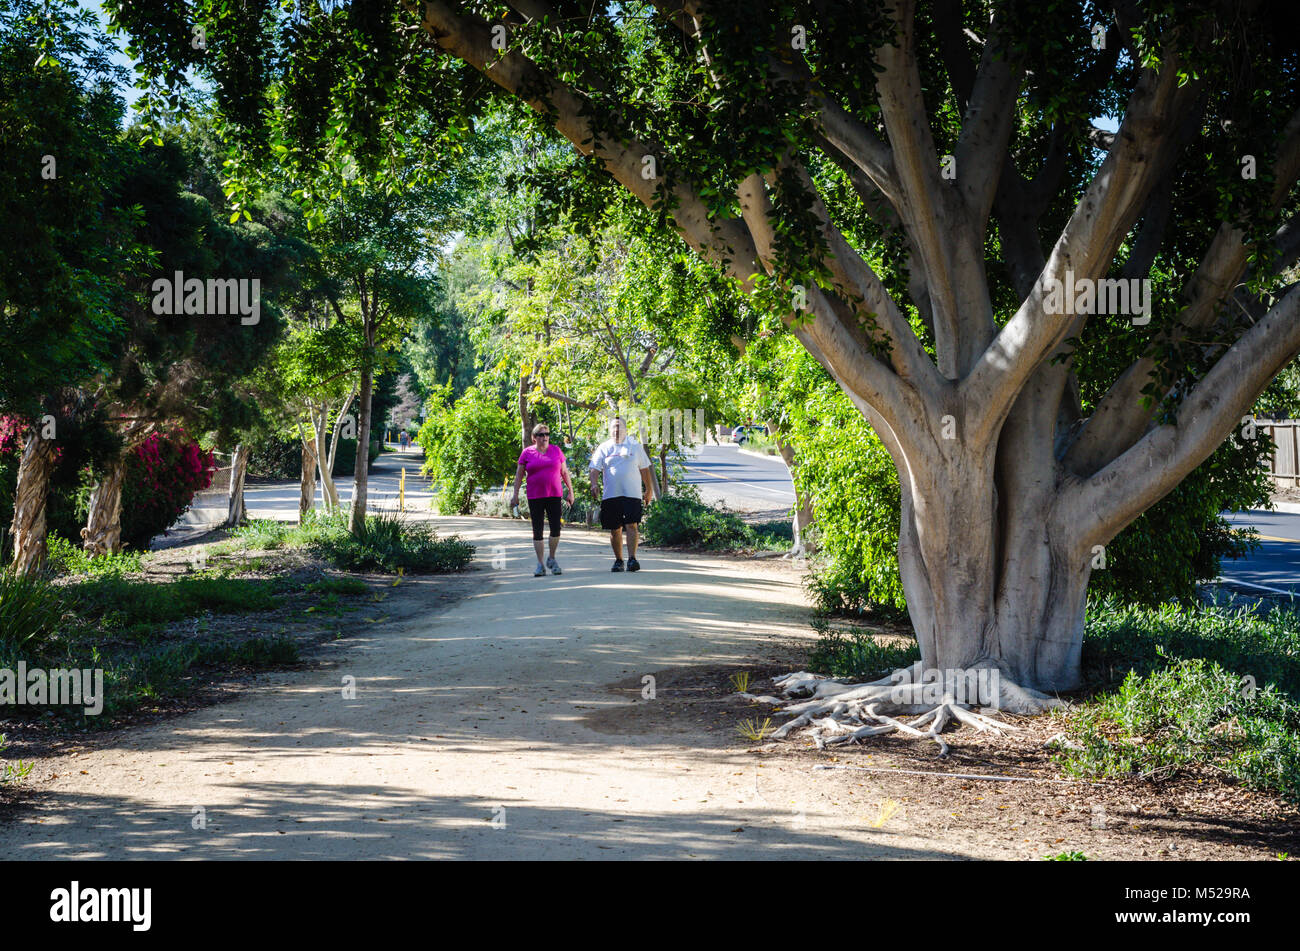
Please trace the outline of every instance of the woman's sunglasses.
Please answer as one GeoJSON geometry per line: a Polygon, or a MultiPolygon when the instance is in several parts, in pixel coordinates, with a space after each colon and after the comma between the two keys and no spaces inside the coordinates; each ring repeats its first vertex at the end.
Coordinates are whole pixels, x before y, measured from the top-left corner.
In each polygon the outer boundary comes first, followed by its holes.
{"type": "Polygon", "coordinates": [[[534,438],[549,438],[550,434],[548,431],[544,433],[540,433],[534,434],[534,438]]]}

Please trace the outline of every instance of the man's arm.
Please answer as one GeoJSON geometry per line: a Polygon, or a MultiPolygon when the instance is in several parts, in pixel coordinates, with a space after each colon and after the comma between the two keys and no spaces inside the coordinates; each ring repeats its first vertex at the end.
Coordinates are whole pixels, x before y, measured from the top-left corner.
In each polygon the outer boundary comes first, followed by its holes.
{"type": "Polygon", "coordinates": [[[593,499],[598,500],[601,498],[597,477],[601,470],[590,467],[589,472],[590,485],[593,499]]]}
{"type": "Polygon", "coordinates": [[[643,503],[647,505],[653,496],[653,485],[651,468],[640,468],[640,473],[643,486],[643,503]]]}

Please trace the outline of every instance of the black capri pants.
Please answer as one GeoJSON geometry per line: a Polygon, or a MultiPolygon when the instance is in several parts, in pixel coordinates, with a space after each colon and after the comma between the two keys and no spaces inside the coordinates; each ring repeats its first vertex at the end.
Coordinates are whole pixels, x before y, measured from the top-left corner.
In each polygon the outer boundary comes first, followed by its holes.
{"type": "Polygon", "coordinates": [[[533,537],[535,541],[543,540],[543,516],[549,522],[551,538],[559,537],[561,533],[561,497],[556,497],[528,498],[528,504],[533,530],[533,537]]]}

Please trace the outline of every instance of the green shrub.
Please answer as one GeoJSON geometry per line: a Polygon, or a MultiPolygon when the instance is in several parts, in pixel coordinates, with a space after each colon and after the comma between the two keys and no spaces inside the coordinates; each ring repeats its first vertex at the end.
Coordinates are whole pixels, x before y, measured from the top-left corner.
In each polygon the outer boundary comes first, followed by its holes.
{"type": "MultiPolygon", "coordinates": [[[[31,773],[34,767],[33,763],[25,763],[20,760],[12,764],[0,760],[0,786],[9,785],[17,785],[31,773]]],[[[8,746],[6,734],[0,734],[0,755],[8,746]]]]}
{"type": "Polygon", "coordinates": [[[888,643],[869,632],[857,630],[848,632],[832,629],[824,619],[814,618],[813,625],[819,636],[809,654],[808,669],[812,672],[821,673],[838,678],[863,681],[877,679],[897,669],[911,665],[921,658],[919,650],[915,643],[903,644],[888,643]]]}
{"type": "Polygon", "coordinates": [[[1291,609],[1275,608],[1263,616],[1245,608],[1164,606],[1154,609],[1122,604],[1110,596],[1089,602],[1082,658],[1085,681],[1093,688],[1109,690],[1068,717],[1070,738],[1079,748],[1062,748],[1055,757],[1066,774],[1082,776],[1134,775],[1158,780],[1195,767],[1214,767],[1252,786],[1300,800],[1300,623],[1291,609]]]}
{"type": "Polygon", "coordinates": [[[438,487],[437,504],[440,512],[446,514],[470,514],[474,511],[475,495],[479,488],[499,486],[514,473],[520,452],[519,432],[511,415],[477,387],[472,387],[452,402],[450,384],[435,389],[428,402],[428,415],[416,438],[426,453],[424,472],[438,487]]]}
{"type": "Polygon", "coordinates": [[[63,611],[63,604],[58,594],[47,581],[35,575],[23,576],[10,569],[0,570],[0,644],[8,648],[25,650],[36,648],[57,632],[63,611]]]}
{"type": "MultiPolygon", "coordinates": [[[[357,439],[340,438],[332,474],[335,477],[346,477],[355,475],[357,439]]],[[[368,468],[380,454],[382,447],[382,434],[374,434],[368,454],[368,468]]],[[[301,462],[299,458],[298,469],[288,478],[299,478],[301,462]]]]}
{"type": "Polygon", "coordinates": [[[1113,597],[1089,599],[1081,658],[1085,682],[1094,688],[1116,685],[1131,669],[1142,675],[1166,667],[1172,661],[1201,658],[1212,661],[1241,676],[1252,676],[1257,684],[1273,683],[1291,698],[1300,701],[1300,621],[1290,608],[1275,608],[1263,615],[1244,607],[1186,607],[1168,603],[1156,609],[1122,603],[1113,597]]]}
{"type": "Polygon", "coordinates": [[[299,479],[301,475],[302,455],[302,441],[295,437],[270,436],[253,445],[249,460],[247,475],[255,477],[283,480],[299,479]]]}
{"type": "Polygon", "coordinates": [[[417,522],[409,522],[394,513],[366,516],[361,532],[326,536],[316,544],[322,555],[337,566],[346,570],[374,570],[391,573],[401,570],[416,573],[441,573],[463,570],[472,560],[475,548],[457,537],[439,538],[432,526],[417,522]]]}
{"type": "Polygon", "coordinates": [[[86,575],[119,575],[141,571],[142,552],[125,551],[115,554],[104,554],[91,559],[82,548],[57,535],[50,534],[47,539],[48,555],[47,567],[59,574],[86,575]]]}
{"type": "Polygon", "coordinates": [[[1071,719],[1071,735],[1079,748],[1063,748],[1054,757],[1068,776],[1110,776],[1134,774],[1146,779],[1167,778],[1195,766],[1209,765],[1236,777],[1249,786],[1276,791],[1294,801],[1300,801],[1300,709],[1271,684],[1250,690],[1238,675],[1211,661],[1189,658],[1143,676],[1131,671],[1117,691],[1086,707],[1071,719]]]}
{"type": "Polygon", "coordinates": [[[651,505],[645,515],[641,528],[642,536],[648,544],[660,546],[668,545],[687,546],[715,550],[752,546],[755,539],[749,527],[734,513],[710,507],[683,487],[679,491],[659,499],[651,505]]]}

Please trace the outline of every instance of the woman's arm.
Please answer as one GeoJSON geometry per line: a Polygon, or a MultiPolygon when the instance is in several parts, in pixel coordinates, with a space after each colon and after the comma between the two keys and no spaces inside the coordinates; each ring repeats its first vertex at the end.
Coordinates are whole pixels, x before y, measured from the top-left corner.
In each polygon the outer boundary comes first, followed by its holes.
{"type": "Polygon", "coordinates": [[[515,475],[511,505],[512,508],[518,505],[519,499],[519,494],[520,484],[526,470],[524,464],[519,464],[515,475]]]}
{"type": "Polygon", "coordinates": [[[571,475],[566,463],[561,465],[561,477],[563,484],[568,489],[568,499],[570,505],[574,504],[575,497],[571,479],[571,475]]]}

